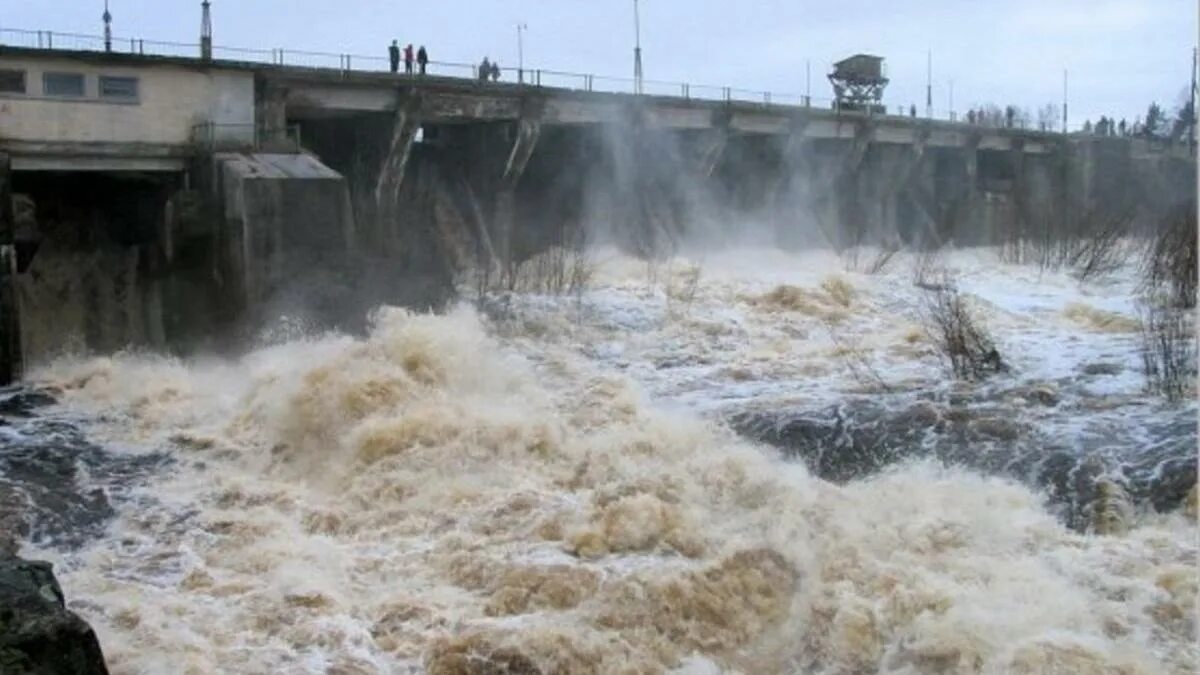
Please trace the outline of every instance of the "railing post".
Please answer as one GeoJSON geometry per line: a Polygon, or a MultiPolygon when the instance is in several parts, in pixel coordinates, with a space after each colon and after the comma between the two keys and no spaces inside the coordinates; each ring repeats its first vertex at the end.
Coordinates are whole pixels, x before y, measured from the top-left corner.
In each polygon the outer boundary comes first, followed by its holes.
{"type": "Polygon", "coordinates": [[[723,97],[726,103],[731,102],[731,87],[723,87],[723,97]]]}
{"type": "Polygon", "coordinates": [[[802,98],[804,98],[804,107],[808,108],[811,107],[811,96],[807,95],[806,95],[802,98]]]}
{"type": "Polygon", "coordinates": [[[542,71],[539,69],[535,71],[536,85],[540,87],[542,83],[541,82],[541,77],[542,71]]]}
{"type": "Polygon", "coordinates": [[[130,53],[134,53],[137,51],[136,46],[136,42],[134,38],[130,38],[129,43],[130,41],[130,53]]]}
{"type": "Polygon", "coordinates": [[[586,76],[586,88],[588,92],[592,92],[594,89],[594,77],[591,73],[586,76]]]}
{"type": "Polygon", "coordinates": [[[144,40],[139,38],[138,43],[138,51],[139,55],[144,55],[144,40]]]}
{"type": "Polygon", "coordinates": [[[47,31],[47,46],[49,49],[53,49],[53,35],[52,31],[47,31]]]}

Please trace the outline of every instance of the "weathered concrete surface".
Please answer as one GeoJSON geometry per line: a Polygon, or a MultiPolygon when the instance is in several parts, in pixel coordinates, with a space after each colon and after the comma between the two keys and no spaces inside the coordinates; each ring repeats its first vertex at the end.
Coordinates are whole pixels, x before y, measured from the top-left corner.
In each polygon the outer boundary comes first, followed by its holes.
{"type": "Polygon", "coordinates": [[[256,154],[218,153],[212,160],[219,179],[216,187],[222,214],[221,239],[228,248],[220,263],[229,274],[226,296],[252,315],[261,313],[270,302],[281,301],[280,293],[296,284],[304,284],[313,270],[344,263],[354,242],[354,225],[346,183],[343,177],[311,156],[303,154],[256,154]]]}
{"type": "Polygon", "coordinates": [[[16,227],[13,204],[10,157],[0,152],[0,385],[5,385],[19,378],[21,372],[22,354],[20,344],[20,314],[17,307],[15,288],[16,262],[16,250],[15,243],[16,227]]]}

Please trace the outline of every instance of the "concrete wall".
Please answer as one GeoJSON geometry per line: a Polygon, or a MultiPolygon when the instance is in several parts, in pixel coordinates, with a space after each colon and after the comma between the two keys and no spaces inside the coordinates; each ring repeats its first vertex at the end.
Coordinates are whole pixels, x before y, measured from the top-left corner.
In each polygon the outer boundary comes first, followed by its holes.
{"type": "Polygon", "coordinates": [[[0,55],[0,69],[25,71],[26,93],[0,93],[0,141],[168,144],[181,145],[191,142],[194,125],[207,122],[238,127],[217,127],[217,133],[236,141],[241,137],[252,138],[255,117],[254,76],[249,71],[190,68],[177,65],[140,63],[135,66],[89,59],[0,55]],[[47,72],[80,73],[85,76],[85,95],[81,98],[58,98],[47,96],[43,89],[43,75],[47,72]],[[98,93],[100,75],[138,77],[138,97],[130,101],[103,100],[98,93]]]}

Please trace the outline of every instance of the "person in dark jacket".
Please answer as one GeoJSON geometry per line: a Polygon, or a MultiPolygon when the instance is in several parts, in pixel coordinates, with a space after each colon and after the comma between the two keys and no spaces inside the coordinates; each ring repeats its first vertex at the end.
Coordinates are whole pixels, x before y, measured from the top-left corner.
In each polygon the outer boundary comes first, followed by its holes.
{"type": "Polygon", "coordinates": [[[417,60],[419,67],[419,71],[422,76],[426,74],[427,65],[429,61],[427,52],[425,46],[423,45],[419,47],[417,54],[417,60]]]}
{"type": "Polygon", "coordinates": [[[487,81],[491,74],[491,65],[489,60],[486,56],[478,67],[478,79],[483,82],[487,81]]]}
{"type": "Polygon", "coordinates": [[[498,82],[501,74],[501,70],[497,62],[493,62],[491,65],[490,74],[493,82],[498,82]]]}
{"type": "Polygon", "coordinates": [[[390,66],[390,70],[393,74],[398,72],[400,57],[400,51],[397,40],[393,40],[392,44],[388,47],[390,66]]]}
{"type": "Polygon", "coordinates": [[[413,71],[414,54],[413,47],[410,42],[404,49],[405,71],[406,73],[411,75],[413,71]]]}

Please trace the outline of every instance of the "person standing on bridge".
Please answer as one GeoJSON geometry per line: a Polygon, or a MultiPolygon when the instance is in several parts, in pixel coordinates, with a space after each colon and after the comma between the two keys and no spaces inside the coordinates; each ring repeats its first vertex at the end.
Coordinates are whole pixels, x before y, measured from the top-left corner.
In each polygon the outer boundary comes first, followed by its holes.
{"type": "Polygon", "coordinates": [[[400,57],[400,50],[397,40],[394,40],[388,48],[390,65],[390,70],[393,74],[398,72],[400,57]]]}
{"type": "Polygon", "coordinates": [[[417,54],[417,60],[419,67],[419,71],[421,75],[426,75],[427,65],[429,61],[427,52],[425,46],[423,45],[419,47],[417,54]]]}
{"type": "Polygon", "coordinates": [[[497,62],[493,62],[491,65],[490,74],[493,82],[498,82],[501,74],[501,70],[497,62]]]}
{"type": "Polygon", "coordinates": [[[483,82],[487,81],[491,74],[491,65],[488,58],[486,56],[478,67],[478,71],[477,75],[479,80],[483,82]]]}
{"type": "Polygon", "coordinates": [[[414,52],[412,44],[410,43],[404,48],[405,68],[406,74],[412,75],[413,71],[414,52]]]}

